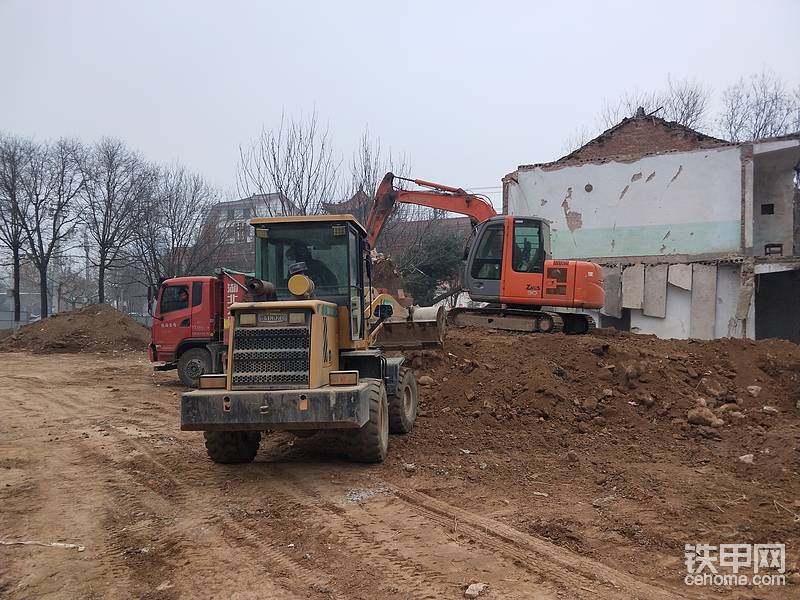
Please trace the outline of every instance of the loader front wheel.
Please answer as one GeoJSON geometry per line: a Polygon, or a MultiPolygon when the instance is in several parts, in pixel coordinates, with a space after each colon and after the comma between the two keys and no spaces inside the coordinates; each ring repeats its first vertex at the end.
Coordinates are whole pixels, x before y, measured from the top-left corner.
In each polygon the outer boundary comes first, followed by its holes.
{"type": "Polygon", "coordinates": [[[388,450],[389,418],[387,397],[384,384],[379,380],[366,380],[370,382],[368,388],[369,404],[369,417],[367,421],[353,436],[351,454],[352,459],[359,462],[372,463],[382,462],[386,457],[388,450]]]}
{"type": "Polygon", "coordinates": [[[404,434],[409,432],[414,428],[418,407],[418,391],[416,379],[413,370],[406,368],[400,368],[398,386],[396,392],[388,400],[389,432],[393,434],[404,434]]]}
{"type": "Polygon", "coordinates": [[[215,462],[225,464],[232,464],[252,462],[257,454],[261,439],[261,433],[256,431],[204,431],[206,451],[209,457],[215,462]]]}

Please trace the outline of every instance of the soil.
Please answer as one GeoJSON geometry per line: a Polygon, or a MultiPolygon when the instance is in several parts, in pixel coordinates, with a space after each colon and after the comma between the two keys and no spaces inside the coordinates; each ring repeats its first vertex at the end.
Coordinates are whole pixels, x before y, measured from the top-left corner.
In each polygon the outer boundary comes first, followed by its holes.
{"type": "Polygon", "coordinates": [[[462,598],[470,583],[488,583],[485,599],[667,598],[800,598],[799,389],[800,347],[779,341],[673,341],[600,331],[588,336],[520,335],[465,328],[450,330],[444,351],[408,355],[423,384],[419,419],[411,434],[391,437],[389,458],[381,465],[354,465],[339,456],[330,434],[301,439],[285,432],[266,435],[254,464],[223,466],[208,461],[200,432],[180,432],[178,399],[182,389],[173,373],[152,373],[144,353],[48,355],[14,352],[3,355],[0,440],[0,541],[65,542],[85,549],[0,544],[0,596],[11,598],[283,598],[340,599],[462,598]],[[786,543],[787,585],[771,587],[685,586],[684,543],[770,543],[786,543]]]}
{"type": "Polygon", "coordinates": [[[147,328],[107,304],[96,304],[72,311],[62,312],[22,327],[12,334],[0,337],[0,350],[10,351],[27,350],[37,353],[110,352],[145,349],[150,341],[150,334],[147,328]]]}

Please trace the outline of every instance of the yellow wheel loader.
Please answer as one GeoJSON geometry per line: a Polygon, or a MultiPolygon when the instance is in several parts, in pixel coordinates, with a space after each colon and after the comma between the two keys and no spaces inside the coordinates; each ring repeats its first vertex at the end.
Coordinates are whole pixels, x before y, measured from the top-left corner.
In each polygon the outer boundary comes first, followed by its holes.
{"type": "Polygon", "coordinates": [[[444,333],[444,316],[442,308],[403,309],[392,297],[375,293],[371,285],[371,266],[366,230],[350,215],[255,218],[250,221],[255,230],[256,255],[255,276],[246,282],[248,291],[243,301],[230,305],[229,340],[224,373],[200,376],[199,389],[181,395],[181,429],[204,431],[209,458],[220,463],[250,462],[255,458],[263,431],[286,430],[302,434],[322,430],[338,430],[353,460],[378,463],[386,457],[390,433],[406,433],[413,428],[417,412],[417,386],[413,372],[403,366],[403,357],[386,357],[384,350],[441,346],[444,333]]]}

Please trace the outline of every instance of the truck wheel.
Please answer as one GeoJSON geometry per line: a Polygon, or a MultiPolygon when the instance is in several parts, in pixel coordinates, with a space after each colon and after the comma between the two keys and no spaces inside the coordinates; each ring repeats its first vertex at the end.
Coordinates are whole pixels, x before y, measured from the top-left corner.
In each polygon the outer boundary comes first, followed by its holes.
{"type": "Polygon", "coordinates": [[[181,381],[185,386],[193,388],[199,387],[200,375],[211,372],[211,357],[208,351],[202,348],[192,348],[183,353],[178,360],[178,374],[181,381]]]}
{"type": "Polygon", "coordinates": [[[252,462],[257,454],[261,439],[261,433],[256,431],[204,431],[206,451],[209,457],[215,462],[225,464],[231,464],[252,462]]]}
{"type": "Polygon", "coordinates": [[[389,421],[388,414],[388,401],[383,381],[370,379],[367,393],[369,397],[369,420],[354,434],[351,456],[355,461],[370,463],[382,462],[386,457],[388,450],[389,421]]]}
{"type": "Polygon", "coordinates": [[[409,432],[414,428],[418,406],[418,391],[416,379],[412,369],[406,368],[400,368],[398,386],[395,394],[388,398],[389,432],[395,434],[404,434],[409,432]]]}

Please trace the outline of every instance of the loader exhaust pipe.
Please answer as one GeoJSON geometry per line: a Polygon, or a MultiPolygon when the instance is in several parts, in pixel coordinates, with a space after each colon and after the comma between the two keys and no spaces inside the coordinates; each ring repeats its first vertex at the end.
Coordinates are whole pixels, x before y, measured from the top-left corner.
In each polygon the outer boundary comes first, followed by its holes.
{"type": "Polygon", "coordinates": [[[277,301],[277,294],[275,286],[270,282],[255,278],[248,278],[245,283],[248,292],[245,295],[245,301],[258,302],[277,301]]]}

